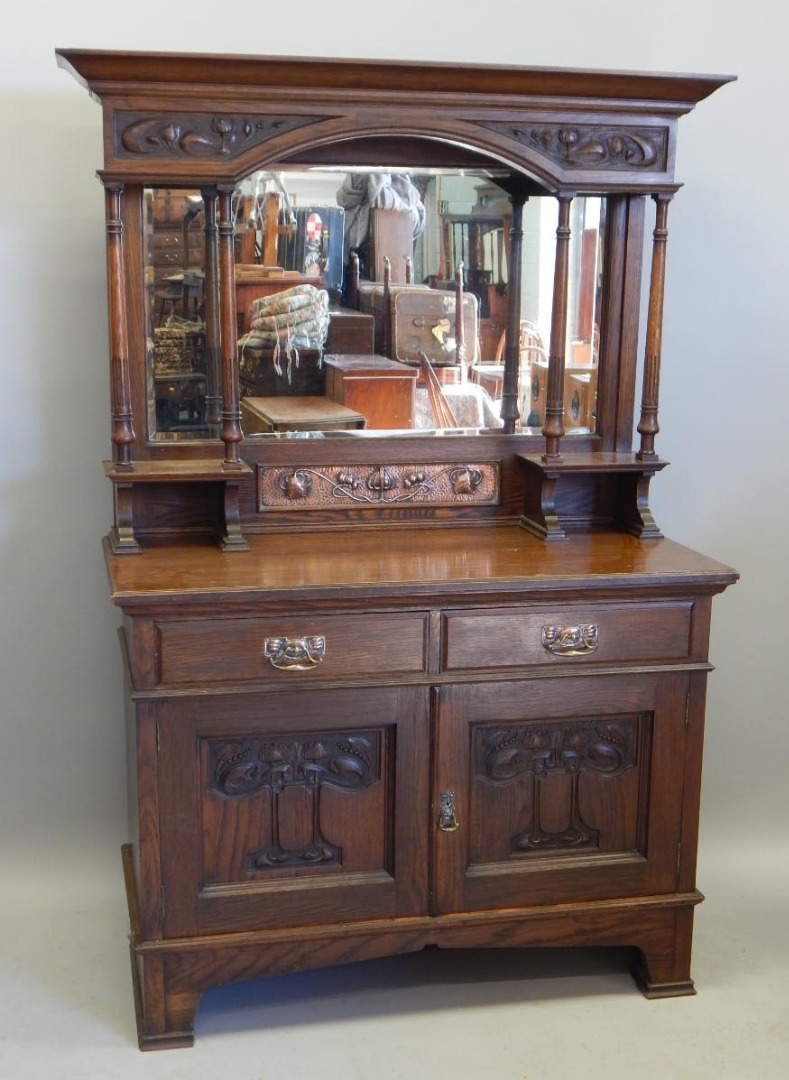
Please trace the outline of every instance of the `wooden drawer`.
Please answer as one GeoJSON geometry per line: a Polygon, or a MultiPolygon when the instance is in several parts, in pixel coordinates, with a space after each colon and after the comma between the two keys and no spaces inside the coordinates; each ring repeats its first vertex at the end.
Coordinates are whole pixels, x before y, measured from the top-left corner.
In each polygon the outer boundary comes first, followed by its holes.
{"type": "Polygon", "coordinates": [[[690,653],[692,602],[631,605],[581,605],[570,607],[448,613],[444,619],[442,668],[448,671],[511,668],[535,665],[638,661],[666,661],[687,658],[690,653]]]}
{"type": "Polygon", "coordinates": [[[283,685],[306,679],[372,675],[385,678],[391,675],[423,672],[426,666],[427,616],[421,613],[398,615],[284,615],[257,618],[213,619],[162,622],[157,625],[159,685],[207,684],[272,681],[283,685]]]}

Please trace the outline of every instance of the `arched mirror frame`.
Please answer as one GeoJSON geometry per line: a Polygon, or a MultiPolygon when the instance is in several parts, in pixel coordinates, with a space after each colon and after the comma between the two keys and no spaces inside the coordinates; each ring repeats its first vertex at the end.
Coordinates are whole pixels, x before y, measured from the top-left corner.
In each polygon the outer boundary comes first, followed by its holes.
{"type": "MultiPolygon", "coordinates": [[[[188,522],[218,482],[224,490],[226,547],[244,546],[240,530],[259,531],[273,524],[260,495],[259,478],[272,469],[296,470],[315,460],[335,469],[367,464],[382,468],[485,460],[494,464],[496,490],[488,500],[384,507],[393,518],[437,520],[452,512],[466,521],[517,517],[528,481],[515,458],[526,450],[561,461],[563,344],[568,208],[577,194],[599,194],[607,200],[596,433],[573,438],[573,452],[628,453],[632,448],[643,249],[648,195],[657,203],[656,247],[660,256],[652,274],[647,356],[641,419],[642,455],[654,457],[666,209],[673,192],[677,119],[725,81],[725,77],[648,75],[518,68],[152,54],[62,51],[58,58],[103,102],[107,235],[114,457],[106,468],[116,488],[116,549],[138,550],[136,533],[158,531],[147,497],[152,484],[166,484],[170,522],[188,522]],[[291,440],[276,443],[241,442],[230,199],[238,181],[259,168],[367,163],[380,152],[389,165],[481,165],[510,170],[509,191],[513,198],[513,244],[517,250],[518,206],[536,189],[553,193],[560,205],[546,419],[543,435],[513,434],[505,389],[505,432],[477,438],[394,437],[336,442],[328,449],[291,440]],[[146,186],[184,186],[216,193],[218,310],[220,328],[221,440],[159,445],[146,439],[143,232],[143,191],[146,186]]],[[[276,527],[298,523],[301,509],[316,509],[315,523],[365,522],[370,516],[348,504],[306,505],[301,494],[276,517],[276,527]]],[[[505,388],[517,375],[517,335],[510,332],[505,360],[505,388]]],[[[519,289],[511,282],[508,328],[518,327],[519,289]]]]}

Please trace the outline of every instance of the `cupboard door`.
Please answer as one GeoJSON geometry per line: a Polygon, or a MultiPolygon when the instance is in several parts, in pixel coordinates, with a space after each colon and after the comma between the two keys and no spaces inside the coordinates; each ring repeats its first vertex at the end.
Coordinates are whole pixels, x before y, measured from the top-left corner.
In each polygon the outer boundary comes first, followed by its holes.
{"type": "Polygon", "coordinates": [[[576,677],[446,687],[441,690],[436,720],[437,740],[433,803],[434,882],[432,907],[435,913],[502,908],[663,893],[677,891],[685,759],[687,677],[677,674],[576,677]]]}
{"type": "Polygon", "coordinates": [[[172,699],[161,704],[159,716],[159,789],[165,937],[424,914],[427,907],[427,839],[424,826],[428,797],[429,711],[427,688],[375,688],[172,699]]]}

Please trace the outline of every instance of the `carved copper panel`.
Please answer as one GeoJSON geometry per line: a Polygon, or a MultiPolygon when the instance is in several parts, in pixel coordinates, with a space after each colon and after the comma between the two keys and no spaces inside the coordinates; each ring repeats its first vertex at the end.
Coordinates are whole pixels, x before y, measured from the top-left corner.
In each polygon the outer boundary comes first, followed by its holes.
{"type": "Polygon", "coordinates": [[[306,466],[277,468],[258,466],[257,479],[258,511],[325,509],[338,506],[375,507],[409,504],[437,506],[480,505],[497,505],[500,500],[500,466],[498,462],[459,462],[447,464],[391,464],[306,466]]]}

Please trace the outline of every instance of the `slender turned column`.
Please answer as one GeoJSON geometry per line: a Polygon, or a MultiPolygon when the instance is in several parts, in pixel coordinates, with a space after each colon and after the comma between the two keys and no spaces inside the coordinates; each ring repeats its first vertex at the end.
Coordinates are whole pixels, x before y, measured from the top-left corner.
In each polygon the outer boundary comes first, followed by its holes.
{"type": "Polygon", "coordinates": [[[413,284],[413,261],[411,256],[405,254],[404,258],[405,262],[405,284],[409,285],[413,284]]]}
{"type": "Polygon", "coordinates": [[[222,395],[221,390],[221,345],[219,299],[219,266],[217,212],[217,192],[215,188],[206,188],[201,191],[204,207],[204,284],[206,372],[207,378],[206,417],[211,437],[218,437],[220,428],[222,395]]]}
{"type": "Polygon", "coordinates": [[[113,459],[116,466],[132,469],[131,447],[135,440],[131,403],[124,282],[123,226],[120,214],[120,199],[124,184],[108,183],[105,189],[106,236],[110,362],[113,459]]]}
{"type": "Polygon", "coordinates": [[[219,214],[218,230],[219,234],[219,274],[222,408],[221,413],[221,438],[225,445],[225,455],[224,464],[226,468],[237,468],[241,466],[239,447],[242,437],[240,419],[237,343],[236,305],[234,265],[234,228],[232,208],[232,188],[219,187],[218,192],[219,214]]]}
{"type": "Polygon", "coordinates": [[[564,433],[563,420],[563,401],[569,277],[569,247],[571,232],[569,225],[570,212],[573,194],[564,193],[559,195],[559,220],[556,233],[556,251],[547,389],[543,434],[547,440],[543,461],[550,462],[561,462],[559,446],[564,433]]]}
{"type": "Polygon", "coordinates": [[[522,247],[523,233],[522,225],[525,196],[514,192],[511,196],[512,212],[510,232],[510,248],[507,321],[505,339],[504,368],[502,387],[501,417],[503,421],[503,431],[507,434],[513,433],[520,414],[519,405],[519,366],[520,352],[519,348],[520,328],[522,247]]]}
{"type": "Polygon", "coordinates": [[[350,305],[358,311],[360,307],[360,272],[359,257],[357,252],[352,251],[349,258],[350,264],[350,280],[349,301],[350,305]]]}
{"type": "Polygon", "coordinates": [[[467,352],[465,340],[465,331],[463,314],[464,300],[464,285],[463,281],[464,265],[462,261],[458,265],[455,272],[455,342],[456,362],[460,367],[461,381],[465,382],[467,378],[467,352]]]}
{"type": "Polygon", "coordinates": [[[382,333],[383,353],[386,357],[392,358],[392,340],[391,295],[390,287],[391,281],[391,262],[389,256],[384,256],[383,261],[382,333]]]}
{"type": "Polygon", "coordinates": [[[656,222],[654,230],[648,315],[647,324],[640,422],[637,429],[641,436],[640,448],[636,456],[642,461],[656,458],[654,447],[655,437],[659,431],[658,408],[662,337],[662,328],[667,241],[668,236],[667,225],[668,204],[672,198],[672,194],[655,194],[654,198],[656,205],[656,222]]]}

